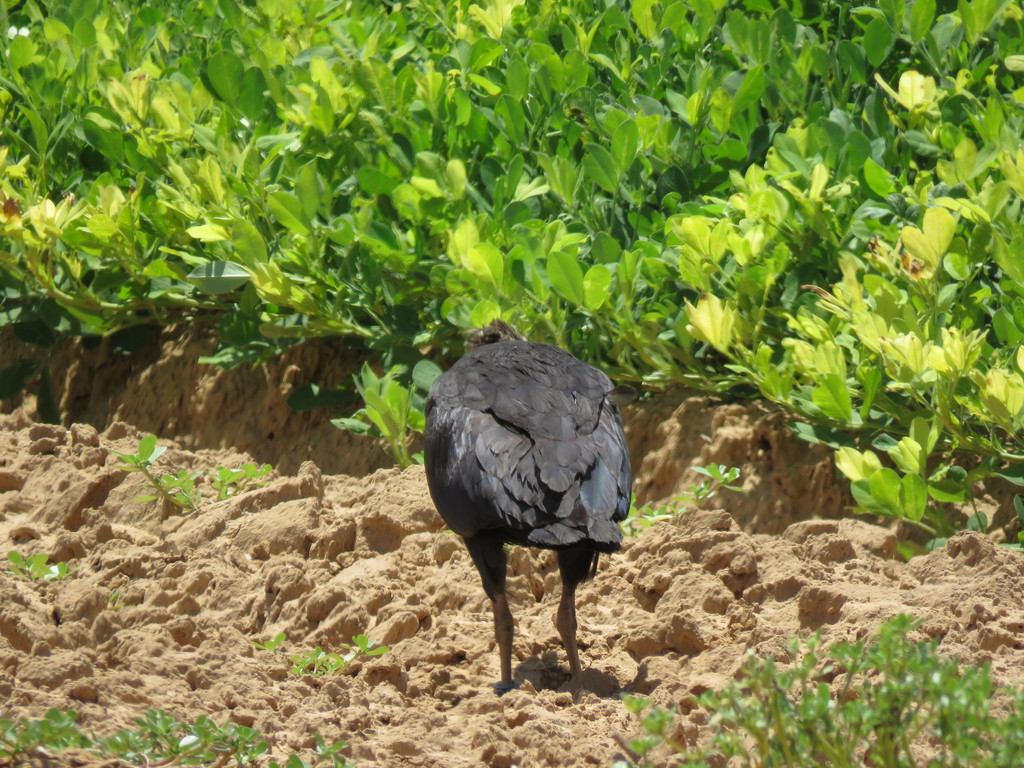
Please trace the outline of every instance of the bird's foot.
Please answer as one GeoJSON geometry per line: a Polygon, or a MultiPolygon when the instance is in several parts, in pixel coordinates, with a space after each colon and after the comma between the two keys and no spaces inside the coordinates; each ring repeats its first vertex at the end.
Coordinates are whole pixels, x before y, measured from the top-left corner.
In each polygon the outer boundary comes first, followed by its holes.
{"type": "Polygon", "coordinates": [[[502,696],[512,690],[516,689],[519,686],[514,682],[505,683],[503,682],[498,682],[493,684],[493,688],[498,696],[502,696]]]}

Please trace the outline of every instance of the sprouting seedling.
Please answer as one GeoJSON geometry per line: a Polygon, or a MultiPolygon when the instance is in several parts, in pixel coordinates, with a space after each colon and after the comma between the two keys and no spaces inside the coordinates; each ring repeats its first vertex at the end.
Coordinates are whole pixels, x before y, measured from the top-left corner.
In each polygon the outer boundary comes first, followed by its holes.
{"type": "Polygon", "coordinates": [[[48,555],[44,554],[34,555],[26,557],[16,551],[10,551],[6,556],[11,565],[9,570],[14,574],[30,580],[55,581],[61,581],[71,575],[75,569],[70,567],[65,563],[48,563],[48,555]]]}
{"type": "Polygon", "coordinates": [[[256,649],[268,651],[274,653],[279,653],[279,646],[286,641],[287,637],[286,633],[282,632],[277,635],[273,638],[263,643],[253,641],[252,644],[256,649]]]}
{"type": "Polygon", "coordinates": [[[181,470],[176,474],[164,474],[157,477],[158,489],[158,494],[140,496],[137,501],[151,501],[161,497],[169,498],[172,502],[181,507],[194,511],[198,509],[201,501],[201,491],[195,482],[200,476],[201,472],[190,472],[186,470],[181,470]]]}
{"type": "Polygon", "coordinates": [[[345,657],[346,661],[350,661],[357,656],[377,656],[382,655],[389,650],[389,646],[378,646],[365,635],[361,634],[352,638],[352,646],[350,646],[350,651],[345,657]]]}
{"type": "Polygon", "coordinates": [[[217,492],[217,501],[221,501],[235,495],[266,485],[269,481],[261,479],[273,471],[271,464],[258,465],[248,462],[235,469],[219,466],[215,470],[216,477],[211,482],[212,488],[217,492]]]}
{"type": "Polygon", "coordinates": [[[125,603],[121,599],[121,589],[114,589],[107,598],[107,605],[108,609],[116,611],[124,607],[125,603]]]}
{"type": "Polygon", "coordinates": [[[304,654],[298,654],[289,656],[292,665],[291,671],[298,676],[308,675],[318,677],[342,671],[350,665],[353,660],[360,656],[378,656],[390,650],[387,646],[377,646],[364,635],[359,635],[352,638],[352,643],[344,653],[326,652],[319,646],[304,654]]]}
{"type": "Polygon", "coordinates": [[[651,505],[635,506],[635,500],[627,519],[621,523],[622,529],[629,535],[635,537],[643,530],[660,522],[677,520],[685,508],[698,504],[710,498],[721,489],[744,492],[743,488],[732,484],[742,474],[738,467],[727,467],[723,465],[712,464],[707,467],[693,466],[694,471],[708,478],[699,484],[691,484],[689,488],[681,494],[676,495],[655,506],[651,505]]]}
{"type": "Polygon", "coordinates": [[[125,471],[141,473],[155,490],[156,494],[140,496],[135,501],[149,501],[161,498],[177,506],[195,511],[201,499],[201,493],[194,483],[201,473],[193,473],[183,470],[176,475],[167,474],[158,476],[151,471],[151,467],[167,451],[166,446],[157,446],[157,436],[150,435],[141,439],[135,453],[124,453],[113,451],[123,462],[118,468],[125,471]]]}

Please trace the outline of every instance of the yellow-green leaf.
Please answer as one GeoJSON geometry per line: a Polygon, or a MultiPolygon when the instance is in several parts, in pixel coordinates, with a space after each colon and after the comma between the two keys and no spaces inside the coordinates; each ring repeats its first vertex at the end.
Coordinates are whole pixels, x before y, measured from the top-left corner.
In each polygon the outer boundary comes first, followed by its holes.
{"type": "Polygon", "coordinates": [[[882,467],[880,459],[874,452],[869,450],[862,453],[851,447],[844,446],[837,449],[835,455],[835,462],[838,469],[848,478],[852,481],[867,480],[882,467]]]}
{"type": "Polygon", "coordinates": [[[501,285],[504,271],[504,260],[502,254],[495,246],[487,242],[481,242],[471,247],[465,256],[464,266],[475,276],[497,288],[501,285]]]}
{"type": "Polygon", "coordinates": [[[210,223],[191,227],[186,230],[189,235],[203,242],[217,242],[230,240],[229,234],[225,227],[218,224],[210,223]]]}
{"type": "Polygon", "coordinates": [[[593,312],[600,308],[610,297],[610,290],[612,279],[610,270],[604,264],[595,264],[588,269],[583,279],[584,305],[587,310],[593,312]]]}
{"type": "Polygon", "coordinates": [[[704,294],[695,306],[686,302],[686,313],[690,323],[686,328],[693,336],[710,344],[720,351],[727,353],[733,342],[737,317],[736,309],[729,302],[724,302],[713,294],[704,294]]]}
{"type": "Polygon", "coordinates": [[[948,250],[955,234],[955,219],[946,209],[938,207],[931,207],[925,212],[922,229],[910,226],[904,227],[901,234],[903,245],[911,256],[933,270],[948,250]]]}

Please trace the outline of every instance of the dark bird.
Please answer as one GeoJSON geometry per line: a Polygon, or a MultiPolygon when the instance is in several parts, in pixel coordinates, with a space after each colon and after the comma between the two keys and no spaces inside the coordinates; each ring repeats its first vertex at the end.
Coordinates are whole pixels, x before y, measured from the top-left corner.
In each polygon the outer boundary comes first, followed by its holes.
{"type": "Polygon", "coordinates": [[[427,400],[424,457],[429,490],[438,511],[449,527],[463,538],[493,607],[495,634],[500,656],[501,680],[495,687],[500,693],[513,688],[511,658],[514,627],[505,592],[507,543],[556,550],[563,588],[556,619],[574,680],[581,670],[576,641],[575,593],[578,585],[595,574],[600,553],[618,551],[623,536],[616,522],[626,519],[631,499],[631,470],[621,418],[616,403],[630,400],[628,387],[614,388],[607,375],[555,346],[527,341],[508,324],[498,320],[468,336],[467,353],[433,383],[427,400]]]}

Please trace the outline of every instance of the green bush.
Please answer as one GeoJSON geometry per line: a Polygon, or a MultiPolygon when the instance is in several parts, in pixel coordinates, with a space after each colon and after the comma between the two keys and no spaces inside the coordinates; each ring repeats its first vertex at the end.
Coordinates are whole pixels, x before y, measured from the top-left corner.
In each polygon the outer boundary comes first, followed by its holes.
{"type": "MultiPolygon", "coordinates": [[[[29,0],[1,21],[13,28],[0,59],[0,234],[0,320],[23,339],[49,346],[61,334],[115,334],[125,349],[140,342],[132,327],[145,323],[215,322],[221,346],[207,361],[227,366],[263,359],[306,337],[339,334],[366,351],[377,370],[411,372],[429,345],[434,359],[457,352],[460,330],[500,314],[606,368],[614,377],[659,387],[674,382],[771,399],[799,415],[798,434],[833,446],[861,510],[902,518],[941,538],[965,524],[949,507],[966,502],[975,483],[995,474],[1022,480],[1024,408],[1024,229],[1021,225],[1024,35],[1020,5],[1000,0],[879,0],[863,4],[702,0],[556,3],[544,0],[378,3],[311,0],[290,5],[179,1],[140,10],[128,2],[29,0]]],[[[386,408],[411,417],[382,427],[368,411],[345,426],[374,425],[402,463],[410,461],[401,431],[417,430],[416,406],[394,401],[386,408]]],[[[0,372],[0,398],[49,373],[37,355],[0,372]]]]}
{"type": "Polygon", "coordinates": [[[884,624],[871,642],[841,643],[823,651],[819,636],[805,641],[791,640],[788,648],[794,664],[783,669],[771,660],[748,655],[739,680],[720,691],[701,695],[699,703],[711,713],[709,744],[693,751],[671,741],[673,713],[648,706],[641,698],[627,699],[627,706],[641,717],[645,734],[629,745],[638,762],[618,765],[646,765],[645,758],[667,743],[678,759],[671,764],[691,766],[732,765],[750,768],[806,768],[810,766],[901,768],[919,767],[1002,768],[1019,764],[1024,756],[1019,734],[1024,724],[1024,690],[994,687],[988,665],[966,667],[937,653],[938,641],[912,642],[907,635],[920,624],[904,614],[884,624]]]}

